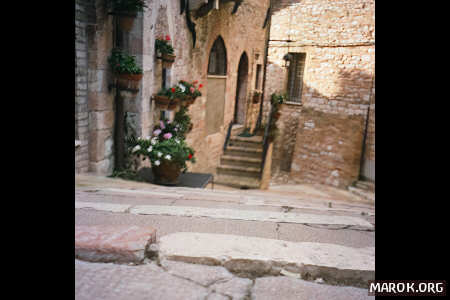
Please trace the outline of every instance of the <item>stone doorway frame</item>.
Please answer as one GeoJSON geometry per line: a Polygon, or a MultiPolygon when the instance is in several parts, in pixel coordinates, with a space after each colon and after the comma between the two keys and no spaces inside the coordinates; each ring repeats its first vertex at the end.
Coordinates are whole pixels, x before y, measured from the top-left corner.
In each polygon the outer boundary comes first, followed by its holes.
{"type": "Polygon", "coordinates": [[[249,80],[249,59],[247,53],[244,51],[240,57],[237,73],[235,103],[234,107],[233,122],[235,124],[239,124],[244,125],[246,120],[247,99],[249,80]]]}

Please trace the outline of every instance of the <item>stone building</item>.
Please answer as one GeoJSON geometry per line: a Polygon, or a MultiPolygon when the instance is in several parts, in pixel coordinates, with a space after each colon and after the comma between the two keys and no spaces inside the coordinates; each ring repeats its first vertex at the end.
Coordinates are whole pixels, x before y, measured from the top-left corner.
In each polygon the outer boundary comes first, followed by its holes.
{"type": "Polygon", "coordinates": [[[221,164],[221,158],[229,124],[234,122],[233,130],[255,129],[262,106],[262,124],[267,117],[271,93],[286,90],[291,96],[292,102],[283,105],[279,122],[280,134],[275,140],[272,161],[272,180],[279,181],[286,177],[293,182],[317,182],[343,187],[357,180],[360,172],[371,178],[374,159],[374,0],[350,0],[340,1],[318,0],[205,0],[147,0],[147,9],[138,15],[130,32],[123,33],[115,31],[113,15],[109,15],[104,0],[76,0],[75,135],[75,166],[78,173],[112,174],[117,158],[116,127],[122,122],[138,136],[148,136],[162,114],[151,98],[163,85],[163,77],[169,86],[181,80],[197,80],[204,85],[201,97],[188,109],[194,126],[186,140],[196,151],[197,163],[190,166],[190,171],[216,173],[221,164]],[[120,92],[119,97],[111,86],[113,79],[107,60],[114,45],[118,42],[136,58],[144,73],[138,93],[120,92]],[[161,62],[155,58],[155,38],[170,35],[176,57],[175,64],[163,75],[161,62]],[[263,105],[251,101],[254,90],[264,92],[263,105]],[[123,101],[123,120],[117,120],[117,96],[123,101]],[[289,52],[292,57],[287,68],[284,58],[289,52]],[[189,27],[189,22],[195,23],[195,35],[189,27]],[[184,6],[189,2],[189,14],[184,6]]]}
{"type": "Polygon", "coordinates": [[[269,97],[273,92],[286,91],[290,97],[290,102],[282,105],[281,117],[277,124],[281,131],[274,143],[272,170],[274,180],[283,181],[322,183],[344,188],[359,179],[360,173],[367,179],[374,181],[375,145],[374,138],[375,95],[374,88],[375,72],[374,0],[350,0],[340,1],[318,0],[280,0],[273,2],[268,53],[267,76],[264,102],[268,104],[269,97]],[[287,67],[287,62],[284,58],[290,59],[287,67]]]}

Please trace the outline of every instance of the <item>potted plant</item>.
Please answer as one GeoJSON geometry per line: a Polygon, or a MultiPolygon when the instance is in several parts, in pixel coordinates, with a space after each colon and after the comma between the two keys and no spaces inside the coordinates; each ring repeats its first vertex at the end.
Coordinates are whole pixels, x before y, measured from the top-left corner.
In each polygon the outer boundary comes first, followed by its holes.
{"type": "Polygon", "coordinates": [[[154,101],[155,99],[156,106],[162,109],[167,109],[171,110],[175,109],[178,104],[179,104],[182,98],[183,100],[186,96],[183,90],[178,86],[179,85],[169,88],[161,88],[159,92],[154,96],[154,101]]]}
{"type": "Polygon", "coordinates": [[[175,60],[176,56],[174,54],[174,50],[172,46],[169,42],[171,41],[170,35],[166,35],[164,39],[160,38],[156,39],[155,42],[155,48],[156,58],[158,59],[162,59],[164,69],[165,68],[171,67],[171,66],[175,60]]]}
{"type": "Polygon", "coordinates": [[[184,99],[182,99],[182,105],[187,107],[194,103],[196,98],[202,95],[200,91],[200,89],[204,86],[200,83],[197,87],[198,81],[196,80],[191,83],[185,80],[180,80],[179,85],[184,91],[186,95],[184,99]]]}
{"type": "Polygon", "coordinates": [[[142,70],[138,65],[137,67],[135,56],[129,55],[118,48],[114,48],[108,60],[113,72],[117,78],[117,87],[119,88],[137,90],[139,89],[139,84],[143,76],[142,70]]]}
{"type": "Polygon", "coordinates": [[[278,120],[281,115],[279,111],[279,109],[280,105],[284,103],[288,98],[287,94],[279,94],[275,93],[271,95],[272,113],[272,120],[273,118],[276,122],[278,120]]]}
{"type": "Polygon", "coordinates": [[[108,1],[111,12],[110,14],[117,16],[118,20],[119,28],[125,31],[130,31],[133,26],[134,20],[136,17],[138,12],[143,12],[147,6],[144,0],[110,0],[108,1]]]}
{"type": "Polygon", "coordinates": [[[254,91],[253,98],[253,103],[255,104],[259,103],[260,99],[261,101],[262,92],[260,91],[254,91]]]}
{"type": "Polygon", "coordinates": [[[154,177],[156,183],[168,185],[173,185],[177,184],[179,175],[187,171],[187,161],[195,163],[194,150],[187,145],[184,138],[184,133],[181,129],[183,125],[178,123],[175,118],[174,122],[163,120],[155,128],[151,137],[137,139],[137,140],[131,152],[136,155],[143,155],[150,160],[154,177]]]}

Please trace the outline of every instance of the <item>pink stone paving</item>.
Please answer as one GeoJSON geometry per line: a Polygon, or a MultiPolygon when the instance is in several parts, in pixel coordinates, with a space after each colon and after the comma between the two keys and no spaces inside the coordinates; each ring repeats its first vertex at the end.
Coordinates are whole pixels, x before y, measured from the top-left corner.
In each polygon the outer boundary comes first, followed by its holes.
{"type": "Polygon", "coordinates": [[[148,226],[112,225],[107,225],[85,226],[79,225],[75,227],[75,256],[80,259],[90,261],[102,262],[139,263],[145,258],[145,252],[149,244],[156,242],[156,229],[148,226]]]}

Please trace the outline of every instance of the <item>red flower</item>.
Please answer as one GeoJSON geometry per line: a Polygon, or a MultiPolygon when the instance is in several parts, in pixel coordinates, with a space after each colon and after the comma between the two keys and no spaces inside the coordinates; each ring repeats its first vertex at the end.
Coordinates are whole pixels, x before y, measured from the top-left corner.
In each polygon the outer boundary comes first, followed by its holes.
{"type": "Polygon", "coordinates": [[[168,35],[166,35],[165,38],[166,41],[170,41],[170,36],[168,35]]]}
{"type": "Polygon", "coordinates": [[[203,87],[203,84],[200,84],[199,87],[199,89],[203,87]]]}
{"type": "Polygon", "coordinates": [[[189,160],[194,156],[191,154],[189,154],[188,159],[189,160]]]}
{"type": "Polygon", "coordinates": [[[175,93],[175,88],[173,88],[171,89],[172,93],[175,93]]]}

